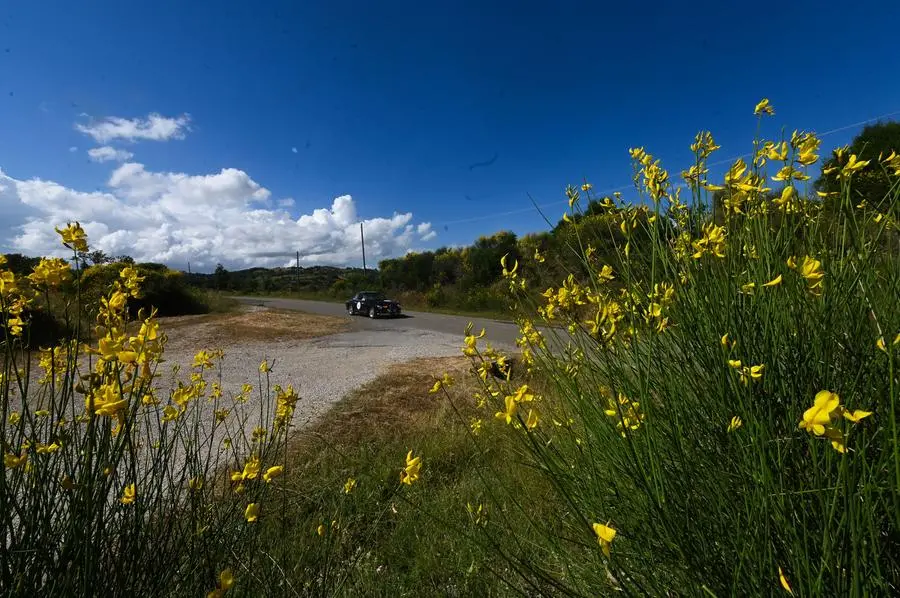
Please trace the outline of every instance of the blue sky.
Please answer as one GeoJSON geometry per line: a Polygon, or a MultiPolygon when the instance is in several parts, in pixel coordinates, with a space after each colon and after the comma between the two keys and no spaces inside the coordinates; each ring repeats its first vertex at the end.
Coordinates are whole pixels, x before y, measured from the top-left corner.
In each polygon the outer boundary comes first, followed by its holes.
{"type": "MultiPolygon", "coordinates": [[[[503,228],[524,234],[544,227],[536,212],[506,213],[561,200],[564,186],[588,178],[598,190],[629,184],[628,146],[644,145],[675,173],[689,160],[688,146],[699,129],[711,129],[725,158],[746,152],[755,130],[752,106],[766,95],[778,111],[763,131],[774,138],[782,127],[826,131],[900,110],[900,55],[895,51],[900,5],[888,3],[781,3],[752,10],[748,3],[692,3],[688,9],[669,3],[523,2],[192,2],[53,1],[9,2],[0,12],[0,186],[0,205],[11,217],[0,228],[0,248],[47,252],[50,237],[36,232],[37,221],[80,214],[73,206],[107,199],[144,206],[199,197],[181,179],[228,173],[208,183],[237,193],[220,212],[239,218],[246,207],[312,218],[313,232],[299,234],[283,222],[270,236],[288,235],[283,250],[309,249],[310,263],[351,261],[349,220],[371,220],[380,257],[447,244],[463,244],[503,228]],[[168,141],[121,137],[102,143],[76,130],[111,118],[146,119],[150,113],[187,121],[168,141]],[[116,188],[110,185],[117,161],[95,162],[85,152],[106,144],[134,155],[118,160],[144,165],[116,188]],[[46,187],[22,184],[35,178],[56,184],[70,194],[49,207],[46,187]],[[265,202],[240,198],[267,189],[265,202]],[[348,194],[353,207],[332,203],[348,194]],[[135,190],[153,179],[156,191],[135,190]],[[392,221],[394,213],[412,216],[392,221]]],[[[282,245],[258,242],[266,231],[243,232],[230,220],[217,221],[216,197],[202,197],[208,226],[178,232],[194,215],[160,216],[138,223],[121,219],[104,222],[99,208],[89,214],[98,224],[88,231],[106,250],[124,252],[129,242],[154,245],[146,255],[178,264],[194,254],[199,262],[249,263],[248,254],[280,252],[282,245]],[[132,225],[143,227],[130,238],[115,231],[132,225]],[[182,250],[164,250],[167,241],[182,250]]],[[[825,137],[826,149],[846,142],[859,130],[851,128],[825,137]]],[[[557,219],[565,202],[548,210],[557,219]]]]}

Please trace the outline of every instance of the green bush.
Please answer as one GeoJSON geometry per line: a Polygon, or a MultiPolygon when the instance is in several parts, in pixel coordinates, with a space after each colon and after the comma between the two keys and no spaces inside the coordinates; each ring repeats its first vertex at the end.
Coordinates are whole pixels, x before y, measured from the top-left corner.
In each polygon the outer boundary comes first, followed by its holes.
{"type": "Polygon", "coordinates": [[[430,290],[425,293],[425,302],[428,307],[439,307],[445,305],[447,298],[442,286],[439,284],[435,284],[430,290]]]}
{"type": "MultiPolygon", "coordinates": [[[[157,315],[163,317],[209,313],[209,307],[205,301],[203,294],[189,286],[186,282],[183,273],[171,270],[160,264],[145,263],[134,266],[139,276],[143,277],[141,296],[128,298],[128,308],[133,317],[141,310],[148,310],[151,306],[157,309],[157,315]]],[[[85,269],[81,276],[81,291],[88,307],[99,305],[99,300],[103,293],[118,277],[121,270],[130,264],[120,263],[111,263],[91,266],[85,269]]]]}
{"type": "Polygon", "coordinates": [[[473,288],[464,293],[461,302],[461,308],[470,311],[483,311],[502,312],[506,310],[508,305],[508,298],[498,285],[489,288],[477,287],[473,288]]]}
{"type": "MultiPolygon", "coordinates": [[[[257,386],[221,388],[221,368],[228,358],[220,351],[202,350],[168,376],[162,363],[167,339],[149,308],[132,321],[128,302],[141,296],[141,283],[151,283],[141,302],[181,289],[180,278],[163,268],[122,269],[116,265],[92,268],[79,278],[64,260],[42,259],[27,278],[0,266],[0,446],[4,457],[0,475],[0,586],[6,596],[144,595],[221,597],[227,592],[260,595],[276,591],[295,559],[328,564],[331,546],[323,542],[301,542],[286,536],[284,523],[286,438],[299,397],[293,389],[270,384],[270,364],[262,362],[257,386]],[[51,301],[68,285],[74,285],[71,329],[79,330],[79,301],[94,297],[94,341],[86,343],[75,335],[39,352],[28,341],[35,318],[27,317],[26,306],[52,313],[51,301]],[[290,555],[280,548],[291,544],[290,555]]],[[[66,245],[87,252],[85,233],[76,222],[62,232],[66,245]]],[[[314,590],[330,595],[341,578],[312,576],[314,590]]]]}
{"type": "MultiPolygon", "coordinates": [[[[539,521],[521,537],[548,547],[545,559],[522,562],[511,545],[500,549],[517,571],[522,592],[542,580],[571,595],[770,595],[791,590],[795,595],[892,596],[900,585],[900,423],[896,417],[900,390],[900,254],[897,250],[900,209],[900,158],[884,156],[879,166],[891,180],[888,194],[860,200],[853,187],[860,162],[847,152],[833,160],[841,187],[828,200],[838,208],[830,212],[818,197],[804,197],[802,184],[818,157],[819,139],[799,132],[782,141],[756,141],[750,164],[737,160],[720,187],[705,181],[706,162],[716,147],[710,134],[701,133],[693,146],[696,166],[683,174],[694,196],[682,200],[657,160],[641,149],[631,152],[644,201],[636,205],[616,204],[609,209],[624,233],[614,246],[618,265],[592,264],[588,255],[576,253],[590,276],[560,281],[536,302],[518,270],[507,268],[507,283],[519,303],[524,365],[535,374],[529,386],[511,385],[490,376],[492,360],[477,349],[478,338],[470,333],[465,342],[485,385],[486,408],[518,441],[517,466],[540,472],[565,507],[554,521],[539,521]],[[705,206],[716,190],[723,190],[721,221],[705,206]],[[670,231],[655,224],[663,220],[673,224],[670,231]]],[[[499,503],[517,496],[517,489],[489,476],[485,481],[499,503]]],[[[591,245],[593,234],[574,224],[578,249],[591,245]]]]}

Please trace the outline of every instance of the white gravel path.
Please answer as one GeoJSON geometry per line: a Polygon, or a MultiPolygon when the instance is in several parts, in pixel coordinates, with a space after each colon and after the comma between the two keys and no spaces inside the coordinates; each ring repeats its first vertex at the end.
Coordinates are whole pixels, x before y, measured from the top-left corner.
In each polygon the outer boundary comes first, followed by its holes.
{"type": "MultiPolygon", "coordinates": [[[[372,380],[386,370],[390,365],[422,357],[461,356],[462,336],[411,328],[386,328],[352,331],[313,339],[295,340],[288,339],[246,342],[239,339],[221,348],[226,352],[222,370],[222,387],[226,395],[238,392],[242,384],[249,383],[258,387],[259,365],[264,358],[274,365],[270,377],[271,383],[286,386],[292,383],[301,397],[294,419],[293,426],[295,430],[314,420],[351,391],[372,380]]],[[[198,347],[189,347],[179,337],[167,346],[165,357],[169,366],[181,363],[183,379],[198,347]]]]}

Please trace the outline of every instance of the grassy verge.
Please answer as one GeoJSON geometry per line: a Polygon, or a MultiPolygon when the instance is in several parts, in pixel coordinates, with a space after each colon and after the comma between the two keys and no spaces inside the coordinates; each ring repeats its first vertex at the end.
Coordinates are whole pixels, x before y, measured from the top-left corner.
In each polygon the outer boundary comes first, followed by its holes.
{"type": "Polygon", "coordinates": [[[207,308],[210,313],[230,313],[238,311],[242,304],[232,297],[217,291],[198,289],[191,289],[192,294],[196,296],[207,308]]]}
{"type": "Polygon", "coordinates": [[[272,537],[289,539],[281,549],[290,554],[317,555],[307,544],[329,542],[329,563],[296,561],[290,585],[301,587],[310,572],[343,576],[340,583],[330,583],[341,595],[494,595],[507,593],[506,579],[515,574],[493,546],[510,544],[493,522],[505,517],[502,506],[486,511],[477,508],[487,502],[482,479],[489,470],[504,476],[504,484],[518,488],[518,500],[534,503],[534,517],[550,516],[555,504],[542,498],[546,490],[529,471],[507,467],[512,454],[504,436],[484,431],[477,440],[493,449],[485,456],[471,440],[462,422],[476,411],[472,397],[475,386],[465,372],[468,365],[464,358],[422,359],[399,365],[346,397],[316,424],[302,432],[290,445],[284,484],[283,516],[268,520],[272,537]],[[399,472],[409,451],[422,458],[421,481],[408,487],[399,485],[399,472]],[[460,382],[448,390],[452,401],[427,393],[434,381],[431,372],[447,371],[460,382]],[[349,494],[344,491],[348,480],[356,480],[349,494]],[[318,525],[326,528],[320,536],[318,525]]]}

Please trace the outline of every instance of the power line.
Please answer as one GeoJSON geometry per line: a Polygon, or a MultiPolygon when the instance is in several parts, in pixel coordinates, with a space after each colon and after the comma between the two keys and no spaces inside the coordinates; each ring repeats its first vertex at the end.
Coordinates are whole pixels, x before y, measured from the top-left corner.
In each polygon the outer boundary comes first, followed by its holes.
{"type": "MultiPolygon", "coordinates": [[[[446,221],[440,224],[444,226],[469,223],[502,217],[530,213],[539,210],[556,207],[568,203],[568,199],[531,206],[530,207],[461,219],[446,221]]],[[[889,113],[832,129],[817,135],[821,138],[850,129],[882,120],[893,116],[900,115],[900,109],[889,113]]],[[[625,185],[593,192],[597,195],[602,196],[631,189],[634,187],[633,182],[625,185]]],[[[708,163],[707,166],[716,166],[730,164],[739,159],[749,157],[753,154],[749,152],[737,156],[708,163]]]]}

